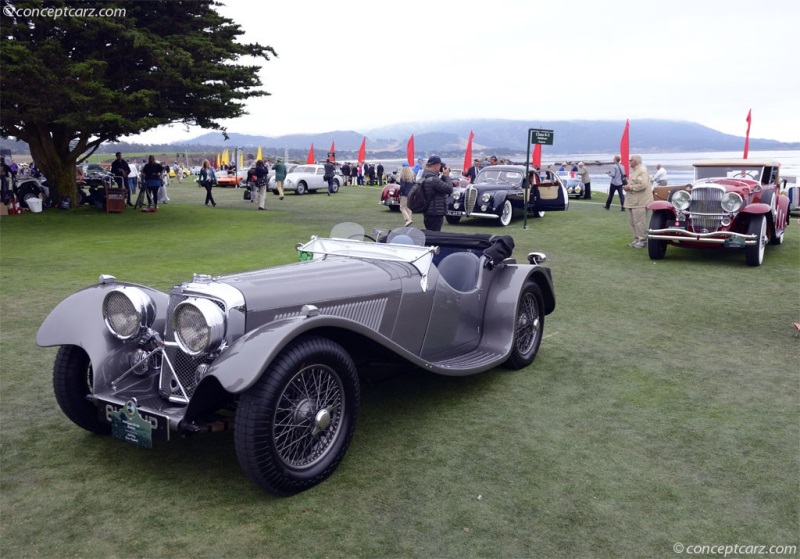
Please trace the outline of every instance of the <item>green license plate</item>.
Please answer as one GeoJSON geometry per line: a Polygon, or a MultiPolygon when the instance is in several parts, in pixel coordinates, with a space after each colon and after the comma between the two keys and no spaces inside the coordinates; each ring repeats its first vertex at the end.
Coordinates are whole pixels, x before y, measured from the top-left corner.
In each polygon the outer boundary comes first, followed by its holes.
{"type": "Polygon", "coordinates": [[[746,246],[744,239],[734,238],[729,238],[724,241],[724,247],[731,248],[743,248],[746,246]]]}
{"type": "Polygon", "coordinates": [[[154,433],[161,435],[166,434],[168,439],[168,421],[167,417],[147,413],[143,416],[134,401],[128,401],[125,405],[119,406],[106,402],[102,409],[105,416],[111,423],[113,437],[146,448],[152,448],[153,444],[154,433]]]}

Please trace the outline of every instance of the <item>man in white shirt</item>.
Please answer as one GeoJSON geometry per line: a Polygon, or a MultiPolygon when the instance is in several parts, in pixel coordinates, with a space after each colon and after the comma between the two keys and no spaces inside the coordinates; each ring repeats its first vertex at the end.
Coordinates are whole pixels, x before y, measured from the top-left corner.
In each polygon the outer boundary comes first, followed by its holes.
{"type": "Polygon", "coordinates": [[[663,186],[667,186],[667,172],[665,168],[661,164],[657,164],[656,167],[657,171],[654,176],[652,180],[653,185],[663,186]]]}

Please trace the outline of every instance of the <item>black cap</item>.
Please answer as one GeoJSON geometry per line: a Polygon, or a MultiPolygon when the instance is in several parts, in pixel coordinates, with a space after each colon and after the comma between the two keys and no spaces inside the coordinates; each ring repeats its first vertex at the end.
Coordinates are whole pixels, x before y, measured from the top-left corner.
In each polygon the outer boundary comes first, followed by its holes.
{"type": "Polygon", "coordinates": [[[442,161],[440,157],[436,155],[432,156],[428,159],[427,164],[428,166],[438,164],[442,164],[442,161]]]}

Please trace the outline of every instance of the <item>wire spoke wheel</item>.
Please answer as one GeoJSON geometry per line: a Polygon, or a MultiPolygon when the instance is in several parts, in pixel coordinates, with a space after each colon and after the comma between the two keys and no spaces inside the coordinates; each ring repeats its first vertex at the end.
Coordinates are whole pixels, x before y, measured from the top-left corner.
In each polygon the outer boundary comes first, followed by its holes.
{"type": "Polygon", "coordinates": [[[514,327],[514,337],[512,351],[504,366],[513,369],[520,369],[526,367],[534,360],[541,342],[544,325],[543,300],[541,290],[537,284],[531,282],[526,285],[521,292],[514,327]]]}
{"type": "Polygon", "coordinates": [[[307,467],[314,464],[326,455],[341,432],[341,411],[343,407],[344,391],[340,378],[330,367],[315,366],[302,369],[289,383],[279,399],[274,418],[274,435],[276,450],[281,459],[288,467],[307,467]]]}
{"type": "Polygon", "coordinates": [[[354,433],[360,402],[360,391],[358,377],[354,363],[343,347],[329,339],[315,336],[297,338],[279,353],[252,387],[240,396],[235,419],[235,445],[240,464],[246,475],[265,490],[278,495],[291,495],[305,490],[321,482],[333,473],[343,458],[354,433]]]}

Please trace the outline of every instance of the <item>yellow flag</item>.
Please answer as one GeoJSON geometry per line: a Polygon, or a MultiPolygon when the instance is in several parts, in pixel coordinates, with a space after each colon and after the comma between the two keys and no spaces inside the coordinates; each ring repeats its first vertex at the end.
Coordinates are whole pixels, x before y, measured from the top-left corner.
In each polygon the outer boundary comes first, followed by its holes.
{"type": "Polygon", "coordinates": [[[226,148],[223,153],[223,159],[222,163],[226,165],[229,165],[229,153],[228,148],[226,148]]]}
{"type": "Polygon", "coordinates": [[[242,169],[244,166],[243,158],[243,154],[240,150],[239,155],[239,159],[237,167],[238,169],[242,169]]]}
{"type": "Polygon", "coordinates": [[[219,153],[217,153],[216,162],[216,168],[219,169],[221,165],[221,157],[219,153]]]}
{"type": "Polygon", "coordinates": [[[261,146],[259,146],[257,151],[256,160],[262,160],[262,150],[261,146]]]}

